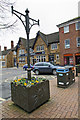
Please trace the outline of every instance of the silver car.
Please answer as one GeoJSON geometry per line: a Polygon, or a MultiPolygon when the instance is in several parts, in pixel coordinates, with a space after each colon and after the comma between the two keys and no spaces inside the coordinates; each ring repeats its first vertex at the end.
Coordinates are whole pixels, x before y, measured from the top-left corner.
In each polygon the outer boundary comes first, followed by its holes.
{"type": "Polygon", "coordinates": [[[33,73],[34,71],[36,75],[37,73],[37,75],[41,73],[50,73],[56,75],[56,70],[59,66],[54,65],[49,62],[37,62],[39,63],[35,63],[35,65],[33,67],[33,73]]]}

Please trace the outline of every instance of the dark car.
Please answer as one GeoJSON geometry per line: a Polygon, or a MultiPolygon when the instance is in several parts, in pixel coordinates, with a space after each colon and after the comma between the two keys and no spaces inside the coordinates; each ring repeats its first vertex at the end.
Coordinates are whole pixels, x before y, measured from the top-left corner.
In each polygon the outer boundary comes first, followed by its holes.
{"type": "MultiPolygon", "coordinates": [[[[28,66],[28,64],[25,64],[23,67],[23,69],[27,70],[28,66]]],[[[34,68],[33,67],[30,63],[30,68],[34,68]]]]}
{"type": "Polygon", "coordinates": [[[37,73],[37,75],[41,73],[51,73],[55,75],[56,75],[56,69],[60,66],[56,66],[52,64],[49,62],[37,62],[39,63],[35,63],[35,65],[33,67],[33,73],[34,71],[36,75],[37,73]]]}

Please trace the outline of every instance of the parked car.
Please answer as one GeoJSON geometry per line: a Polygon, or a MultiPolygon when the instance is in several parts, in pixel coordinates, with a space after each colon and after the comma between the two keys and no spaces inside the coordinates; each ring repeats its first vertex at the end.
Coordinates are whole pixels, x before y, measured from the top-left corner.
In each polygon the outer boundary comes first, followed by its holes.
{"type": "Polygon", "coordinates": [[[34,71],[36,75],[37,73],[37,75],[41,73],[51,73],[55,75],[56,75],[56,69],[60,66],[56,66],[54,65],[49,62],[37,62],[39,63],[35,63],[33,67],[33,73],[34,71]]]}
{"type": "MultiPolygon", "coordinates": [[[[25,64],[23,67],[23,69],[27,70],[28,66],[28,64],[25,64]]],[[[30,64],[30,68],[33,68],[33,65],[30,64]]]]}

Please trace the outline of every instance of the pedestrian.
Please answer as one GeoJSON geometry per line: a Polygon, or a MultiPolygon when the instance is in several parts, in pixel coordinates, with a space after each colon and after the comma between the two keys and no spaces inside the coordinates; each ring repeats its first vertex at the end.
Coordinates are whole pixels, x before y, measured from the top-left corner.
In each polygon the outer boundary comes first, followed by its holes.
{"type": "Polygon", "coordinates": [[[19,66],[18,65],[20,64],[17,63],[17,69],[19,66]]]}

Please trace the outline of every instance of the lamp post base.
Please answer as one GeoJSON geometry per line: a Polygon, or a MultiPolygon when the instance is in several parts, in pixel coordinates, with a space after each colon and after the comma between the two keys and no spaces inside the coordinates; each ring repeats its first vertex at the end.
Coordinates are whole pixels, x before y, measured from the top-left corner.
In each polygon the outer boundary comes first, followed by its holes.
{"type": "Polygon", "coordinates": [[[31,80],[31,68],[27,68],[27,76],[28,80],[31,80]]]}

